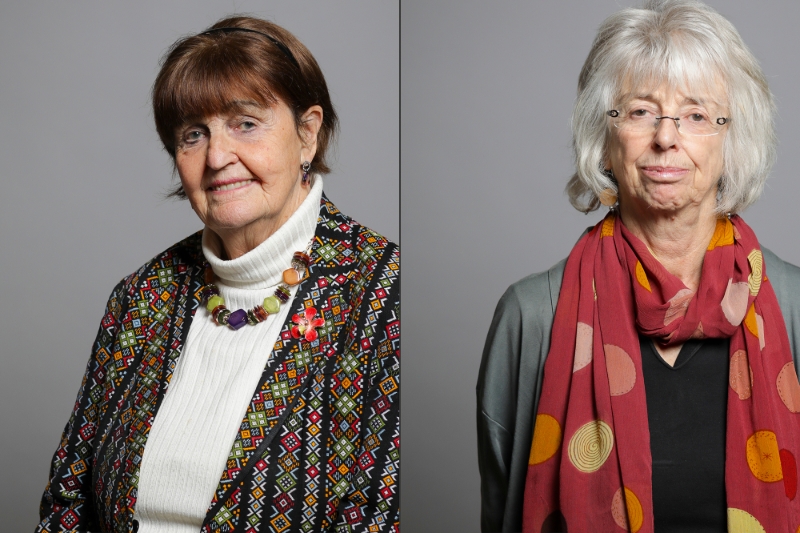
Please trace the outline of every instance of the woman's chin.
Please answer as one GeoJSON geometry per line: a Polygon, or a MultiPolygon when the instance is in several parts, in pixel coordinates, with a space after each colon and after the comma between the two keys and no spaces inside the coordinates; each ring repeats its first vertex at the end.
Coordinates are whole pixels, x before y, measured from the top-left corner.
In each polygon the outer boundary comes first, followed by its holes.
{"type": "Polygon", "coordinates": [[[654,219],[672,216],[679,212],[685,207],[683,203],[669,198],[649,198],[638,199],[634,202],[636,209],[627,209],[624,203],[620,209],[625,219],[628,216],[633,216],[638,219],[654,219]]]}
{"type": "Polygon", "coordinates": [[[257,226],[260,221],[266,222],[269,218],[269,210],[262,206],[256,206],[251,202],[228,202],[224,204],[212,206],[207,211],[205,217],[202,217],[205,225],[217,232],[234,233],[238,231],[243,231],[254,226],[257,226]]]}
{"type": "Polygon", "coordinates": [[[649,202],[647,211],[654,214],[671,215],[683,211],[688,205],[684,202],[660,199],[649,202]]]}
{"type": "Polygon", "coordinates": [[[243,216],[237,213],[230,216],[222,216],[210,218],[205,221],[205,225],[216,233],[221,236],[232,236],[258,230],[259,225],[267,225],[263,217],[251,216],[243,216]]]}
{"type": "Polygon", "coordinates": [[[636,199],[635,203],[639,206],[636,210],[636,214],[647,218],[657,218],[675,216],[683,212],[688,212],[692,210],[701,208],[703,202],[690,197],[684,194],[674,194],[673,191],[660,191],[661,193],[643,195],[642,197],[636,199]]]}

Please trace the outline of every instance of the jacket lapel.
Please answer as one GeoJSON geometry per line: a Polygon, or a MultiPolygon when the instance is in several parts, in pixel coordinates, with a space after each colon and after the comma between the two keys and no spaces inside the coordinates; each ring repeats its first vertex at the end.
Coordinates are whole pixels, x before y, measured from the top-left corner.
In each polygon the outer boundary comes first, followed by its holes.
{"type": "Polygon", "coordinates": [[[111,515],[104,517],[107,525],[113,524],[124,529],[131,519],[135,505],[139,470],[145,443],[158,406],[172,375],[176,360],[182,349],[188,322],[199,303],[200,276],[196,255],[199,248],[199,233],[184,241],[185,246],[162,255],[132,279],[131,284],[136,289],[128,296],[132,301],[121,322],[113,356],[116,364],[110,365],[109,379],[116,380],[113,397],[108,408],[118,420],[111,420],[107,426],[114,428],[112,433],[104,436],[99,452],[102,456],[96,463],[103,469],[97,473],[98,484],[106,502],[105,509],[111,515]],[[119,519],[124,515],[130,515],[124,520],[119,519]]]}
{"type": "MultiPolygon", "coordinates": [[[[351,243],[346,240],[332,240],[321,227],[334,228],[345,222],[336,209],[324,196],[312,252],[313,261],[309,268],[309,276],[300,285],[260,382],[249,404],[205,520],[204,526],[211,531],[221,530],[233,531],[241,496],[239,481],[244,479],[253,468],[264,474],[273,458],[269,458],[269,444],[280,431],[288,415],[304,408],[302,396],[304,388],[319,380],[323,370],[337,352],[337,343],[346,341],[336,338],[349,313],[348,303],[342,292],[347,277],[340,274],[342,264],[348,264],[351,253],[351,243]],[[308,308],[314,308],[326,322],[317,329],[318,338],[312,342],[292,336],[293,317],[308,308]]],[[[284,442],[290,449],[293,443],[284,442]]],[[[291,432],[284,440],[291,438],[291,432]]]]}

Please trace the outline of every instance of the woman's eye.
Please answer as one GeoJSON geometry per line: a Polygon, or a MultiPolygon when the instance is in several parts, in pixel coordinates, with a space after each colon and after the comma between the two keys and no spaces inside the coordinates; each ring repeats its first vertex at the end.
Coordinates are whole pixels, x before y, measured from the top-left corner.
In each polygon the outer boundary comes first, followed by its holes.
{"type": "Polygon", "coordinates": [[[692,122],[698,122],[696,123],[704,122],[706,119],[704,115],[700,113],[693,113],[688,115],[688,120],[692,122]]]}
{"type": "Polygon", "coordinates": [[[241,130],[248,131],[254,129],[256,126],[255,122],[246,120],[241,122],[239,126],[241,130]]]}
{"type": "Polygon", "coordinates": [[[639,108],[641,109],[635,109],[631,111],[630,116],[633,118],[644,118],[649,117],[650,113],[647,109],[643,109],[639,108]]]}
{"type": "Polygon", "coordinates": [[[198,130],[191,130],[186,132],[183,137],[183,141],[188,144],[194,144],[202,138],[202,132],[198,130]]]}

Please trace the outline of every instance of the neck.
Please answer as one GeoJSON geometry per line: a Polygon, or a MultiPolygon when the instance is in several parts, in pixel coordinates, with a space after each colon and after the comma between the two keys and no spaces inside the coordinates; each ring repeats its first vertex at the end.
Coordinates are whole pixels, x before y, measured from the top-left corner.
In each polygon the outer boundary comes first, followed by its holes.
{"type": "Polygon", "coordinates": [[[651,212],[644,216],[639,216],[635,209],[624,210],[621,206],[620,213],[622,221],[629,230],[646,245],[654,257],[663,265],[666,270],[680,279],[691,291],[696,291],[699,285],[705,253],[715,229],[717,217],[713,210],[699,209],[688,212],[684,211],[654,216],[651,212]]]}

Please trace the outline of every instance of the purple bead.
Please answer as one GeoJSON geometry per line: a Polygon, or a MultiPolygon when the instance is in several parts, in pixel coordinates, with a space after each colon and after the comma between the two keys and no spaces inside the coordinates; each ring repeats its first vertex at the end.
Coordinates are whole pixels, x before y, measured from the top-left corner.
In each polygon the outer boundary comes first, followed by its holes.
{"type": "Polygon", "coordinates": [[[237,330],[247,324],[247,312],[243,309],[238,309],[230,314],[228,318],[228,326],[233,329],[237,330]]]}
{"type": "Polygon", "coordinates": [[[220,295],[220,291],[215,285],[209,284],[203,289],[202,294],[203,301],[207,302],[209,298],[215,295],[220,295]]]}

